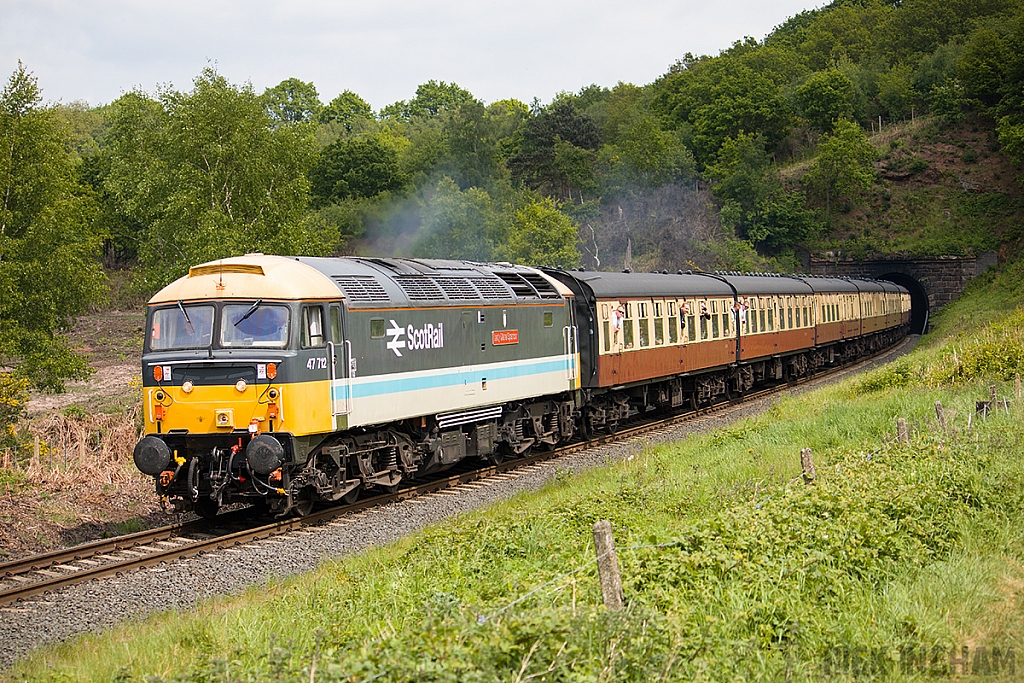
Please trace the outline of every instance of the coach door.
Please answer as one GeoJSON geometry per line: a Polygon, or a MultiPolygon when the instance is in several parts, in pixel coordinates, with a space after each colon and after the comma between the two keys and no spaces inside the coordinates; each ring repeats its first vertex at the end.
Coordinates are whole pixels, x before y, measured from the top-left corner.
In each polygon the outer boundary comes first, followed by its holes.
{"type": "Polygon", "coordinates": [[[351,383],[356,371],[356,361],[352,354],[351,342],[346,334],[344,311],[340,303],[331,303],[329,307],[330,315],[330,340],[327,345],[328,351],[328,365],[330,373],[330,392],[333,418],[337,428],[344,428],[338,424],[337,416],[348,416],[352,408],[352,390],[351,383]]]}

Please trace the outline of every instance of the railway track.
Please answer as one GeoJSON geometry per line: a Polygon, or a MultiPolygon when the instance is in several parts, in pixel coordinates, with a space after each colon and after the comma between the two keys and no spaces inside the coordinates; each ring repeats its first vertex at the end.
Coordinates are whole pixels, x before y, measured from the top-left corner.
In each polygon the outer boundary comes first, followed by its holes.
{"type": "Polygon", "coordinates": [[[849,365],[824,371],[809,377],[747,393],[740,397],[682,413],[651,418],[609,434],[598,435],[589,440],[571,443],[547,452],[536,452],[526,457],[417,482],[394,493],[371,496],[349,505],[324,509],[304,517],[288,518],[253,527],[247,509],[219,514],[215,520],[197,520],[84,544],[0,564],[0,606],[5,606],[66,587],[205,553],[250,543],[289,533],[378,506],[506,475],[516,470],[526,470],[568,454],[627,439],[668,430],[681,423],[710,415],[725,415],[741,408],[749,402],[824,379],[849,374],[878,359],[902,351],[913,339],[909,336],[896,345],[849,365]]]}

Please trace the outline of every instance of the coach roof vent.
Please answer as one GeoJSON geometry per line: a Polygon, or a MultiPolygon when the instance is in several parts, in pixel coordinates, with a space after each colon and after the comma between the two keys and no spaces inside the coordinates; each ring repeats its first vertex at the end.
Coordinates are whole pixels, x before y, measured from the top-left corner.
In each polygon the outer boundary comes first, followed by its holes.
{"type": "Polygon", "coordinates": [[[347,276],[334,276],[333,278],[347,299],[353,302],[385,302],[390,301],[390,297],[380,283],[375,279],[371,277],[347,276]]]}

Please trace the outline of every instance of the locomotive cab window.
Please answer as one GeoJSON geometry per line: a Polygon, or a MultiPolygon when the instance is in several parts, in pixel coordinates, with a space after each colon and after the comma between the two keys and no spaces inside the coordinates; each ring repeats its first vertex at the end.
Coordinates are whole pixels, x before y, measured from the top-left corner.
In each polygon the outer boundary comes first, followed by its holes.
{"type": "Polygon", "coordinates": [[[385,335],[386,324],[384,319],[375,318],[370,320],[370,335],[372,339],[379,339],[384,337],[385,335]]]}
{"type": "Polygon", "coordinates": [[[302,346],[305,348],[311,348],[322,347],[325,343],[323,319],[323,310],[321,306],[305,306],[302,312],[302,346]]]}
{"type": "Polygon", "coordinates": [[[220,327],[220,346],[233,347],[284,348],[288,341],[288,332],[289,310],[287,306],[264,304],[259,300],[251,304],[230,304],[223,306],[220,327]]]}
{"type": "Polygon", "coordinates": [[[214,310],[212,306],[177,306],[153,310],[149,335],[149,341],[151,350],[161,350],[185,348],[198,348],[210,346],[212,339],[214,310]]]}
{"type": "Polygon", "coordinates": [[[543,321],[544,327],[553,327],[553,312],[549,311],[545,311],[543,315],[543,321]]]}

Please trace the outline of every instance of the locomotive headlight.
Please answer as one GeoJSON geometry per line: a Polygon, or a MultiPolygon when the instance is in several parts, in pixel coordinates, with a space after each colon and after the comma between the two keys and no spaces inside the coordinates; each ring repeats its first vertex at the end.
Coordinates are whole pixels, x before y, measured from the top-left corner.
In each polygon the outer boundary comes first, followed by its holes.
{"type": "Polygon", "coordinates": [[[243,379],[241,379],[236,382],[235,389],[240,392],[245,392],[247,385],[246,381],[243,379]]]}
{"type": "Polygon", "coordinates": [[[162,381],[163,377],[163,367],[158,365],[153,367],[153,374],[154,380],[158,382],[162,381]]]}
{"type": "Polygon", "coordinates": [[[277,368],[276,363],[268,363],[266,369],[266,374],[268,379],[272,380],[276,378],[277,374],[277,368]]]}
{"type": "Polygon", "coordinates": [[[278,397],[279,393],[277,389],[275,388],[271,388],[268,393],[268,397],[272,400],[276,400],[278,397]]]}
{"type": "Polygon", "coordinates": [[[182,385],[182,389],[183,393],[188,394],[192,392],[194,386],[192,381],[186,380],[182,385]]]}
{"type": "Polygon", "coordinates": [[[165,394],[161,391],[157,391],[154,396],[155,400],[161,402],[165,399],[165,394]]]}

